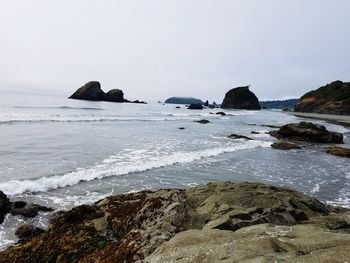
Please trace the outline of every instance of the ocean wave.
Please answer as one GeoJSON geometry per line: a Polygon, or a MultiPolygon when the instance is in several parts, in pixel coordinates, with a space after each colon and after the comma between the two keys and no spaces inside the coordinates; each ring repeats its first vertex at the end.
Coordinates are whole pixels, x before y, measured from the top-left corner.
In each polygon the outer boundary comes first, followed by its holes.
{"type": "Polygon", "coordinates": [[[13,108],[30,109],[65,109],[82,110],[104,110],[103,108],[91,107],[78,107],[64,106],[50,107],[32,106],[13,106],[13,108]]]}
{"type": "Polygon", "coordinates": [[[212,157],[226,153],[234,152],[242,150],[260,147],[269,147],[271,143],[260,141],[240,141],[230,145],[189,152],[177,152],[165,155],[147,156],[144,151],[139,150],[127,155],[119,155],[111,156],[92,167],[76,169],[77,170],[62,175],[58,175],[31,180],[13,180],[0,184],[0,190],[9,195],[14,195],[29,192],[42,192],[68,186],[76,185],[84,181],[91,181],[105,178],[113,176],[120,176],[164,167],[173,165],[190,163],[205,158],[212,157]]]}

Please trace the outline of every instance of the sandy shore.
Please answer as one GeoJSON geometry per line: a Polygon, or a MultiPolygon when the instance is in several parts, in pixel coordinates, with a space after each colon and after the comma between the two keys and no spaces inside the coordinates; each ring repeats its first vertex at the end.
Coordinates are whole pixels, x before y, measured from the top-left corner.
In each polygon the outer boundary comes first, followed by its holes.
{"type": "Polygon", "coordinates": [[[316,119],[320,119],[328,121],[331,123],[341,124],[342,125],[348,127],[350,127],[350,116],[346,115],[339,115],[323,114],[311,113],[293,112],[288,113],[291,114],[295,116],[300,117],[316,119]]]}

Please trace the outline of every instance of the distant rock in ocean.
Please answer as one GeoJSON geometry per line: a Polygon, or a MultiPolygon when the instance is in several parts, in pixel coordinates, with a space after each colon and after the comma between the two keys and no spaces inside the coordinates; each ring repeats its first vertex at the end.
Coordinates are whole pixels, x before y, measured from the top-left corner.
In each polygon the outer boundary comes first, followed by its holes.
{"type": "Polygon", "coordinates": [[[196,98],[188,97],[171,97],[171,98],[166,99],[164,103],[169,104],[201,104],[201,105],[205,103],[201,100],[196,98]]]}
{"type": "Polygon", "coordinates": [[[202,110],[203,108],[202,104],[198,103],[194,104],[190,104],[188,107],[188,109],[195,110],[202,110]]]}
{"type": "Polygon", "coordinates": [[[134,103],[141,103],[145,104],[147,102],[137,100],[133,101],[130,101],[124,98],[124,94],[122,90],[118,89],[113,89],[109,91],[106,93],[101,89],[101,85],[100,82],[96,81],[90,81],[80,88],[68,98],[72,99],[96,101],[98,101],[119,102],[119,103],[123,102],[134,103]]]}
{"type": "Polygon", "coordinates": [[[343,82],[338,80],[319,88],[319,89],[311,91],[303,95],[299,100],[294,109],[294,111],[299,112],[318,113],[325,114],[329,114],[350,115],[350,82],[343,82]]]}
{"type": "Polygon", "coordinates": [[[243,87],[239,87],[232,89],[225,94],[225,97],[221,106],[221,108],[228,109],[237,109],[256,110],[260,110],[261,108],[259,101],[255,94],[249,90],[249,86],[245,86],[243,87]]]}

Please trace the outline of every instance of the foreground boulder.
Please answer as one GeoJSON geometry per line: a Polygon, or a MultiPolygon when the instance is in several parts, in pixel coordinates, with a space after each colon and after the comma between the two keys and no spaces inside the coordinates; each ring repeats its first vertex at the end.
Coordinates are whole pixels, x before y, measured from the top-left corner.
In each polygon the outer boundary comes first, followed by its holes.
{"type": "Polygon", "coordinates": [[[343,82],[338,80],[319,88],[319,89],[311,91],[303,95],[295,106],[293,111],[300,112],[331,114],[350,115],[350,82],[343,82]]]}
{"type": "Polygon", "coordinates": [[[225,262],[235,262],[241,260],[254,260],[259,262],[300,261],[314,262],[341,261],[350,257],[349,213],[346,209],[333,208],[313,198],[292,190],[256,183],[209,183],[208,185],[187,189],[169,189],[154,191],[146,191],[109,197],[90,205],[82,205],[65,212],[60,212],[51,220],[47,231],[35,235],[22,243],[10,247],[0,253],[0,262],[180,262],[215,262],[221,260],[225,262]]]}
{"type": "Polygon", "coordinates": [[[332,154],[337,156],[350,158],[350,150],[349,148],[337,147],[324,147],[323,150],[327,153],[332,154]]]}
{"type": "Polygon", "coordinates": [[[237,109],[256,110],[260,110],[261,108],[258,99],[254,93],[249,90],[249,86],[244,86],[246,87],[239,87],[232,89],[226,93],[221,108],[228,109],[237,109]]]}
{"type": "Polygon", "coordinates": [[[299,123],[293,123],[282,126],[279,130],[270,132],[271,136],[273,136],[279,139],[286,139],[290,140],[301,141],[321,143],[343,143],[343,136],[341,133],[328,131],[324,126],[316,124],[309,122],[301,122],[299,123]]]}

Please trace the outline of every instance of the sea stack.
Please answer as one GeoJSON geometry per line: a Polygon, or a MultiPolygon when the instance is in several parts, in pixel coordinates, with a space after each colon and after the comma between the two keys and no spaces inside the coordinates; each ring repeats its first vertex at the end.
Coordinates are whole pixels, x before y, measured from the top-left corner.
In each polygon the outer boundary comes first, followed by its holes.
{"type": "Polygon", "coordinates": [[[99,101],[104,100],[105,96],[105,94],[103,90],[101,88],[100,82],[96,81],[90,81],[80,88],[68,98],[75,99],[84,100],[99,101]]]}
{"type": "Polygon", "coordinates": [[[261,108],[259,101],[255,94],[249,90],[249,86],[242,86],[244,87],[239,87],[232,89],[226,93],[221,108],[228,109],[237,109],[256,110],[260,110],[261,108]]]}
{"type": "Polygon", "coordinates": [[[294,109],[295,112],[301,112],[314,113],[327,114],[350,115],[350,82],[343,82],[338,80],[319,88],[319,89],[311,91],[303,95],[299,100],[294,109]]]}

